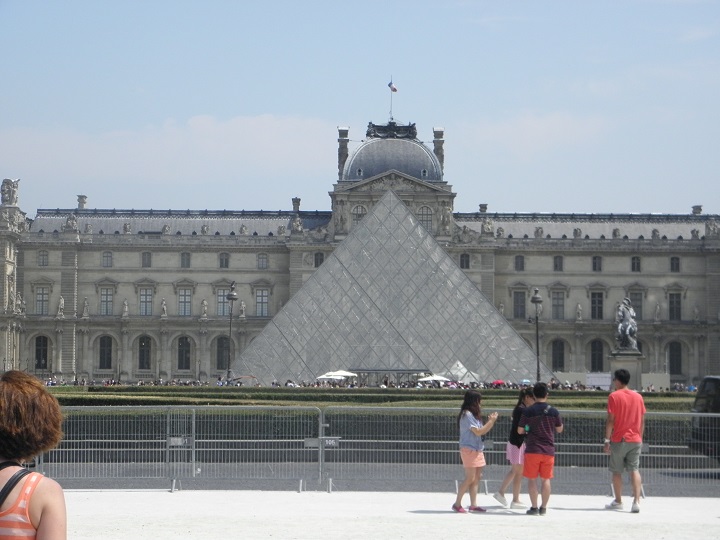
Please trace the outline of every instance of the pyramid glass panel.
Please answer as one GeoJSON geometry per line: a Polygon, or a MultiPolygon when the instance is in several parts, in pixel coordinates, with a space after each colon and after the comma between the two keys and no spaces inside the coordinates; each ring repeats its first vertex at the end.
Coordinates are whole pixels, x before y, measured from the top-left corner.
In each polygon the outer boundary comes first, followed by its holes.
{"type": "MultiPolygon", "coordinates": [[[[359,224],[354,226],[347,237],[305,283],[231,366],[235,375],[253,375],[263,384],[288,380],[311,382],[325,372],[342,369],[363,375],[390,373],[432,373],[465,382],[487,382],[498,379],[514,382],[535,378],[536,357],[534,352],[426,230],[420,226],[413,214],[392,191],[388,191],[359,224]]],[[[543,364],[540,370],[544,381],[553,375],[543,364]]]]}

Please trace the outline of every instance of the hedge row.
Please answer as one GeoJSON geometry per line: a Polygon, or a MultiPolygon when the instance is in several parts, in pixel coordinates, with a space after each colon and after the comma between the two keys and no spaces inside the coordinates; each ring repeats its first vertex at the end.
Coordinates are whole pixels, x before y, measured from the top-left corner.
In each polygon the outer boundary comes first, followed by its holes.
{"type": "MultiPolygon", "coordinates": [[[[463,390],[441,389],[380,389],[376,388],[338,389],[313,388],[221,387],[125,386],[99,387],[50,387],[63,406],[77,406],[210,405],[263,405],[308,406],[355,405],[456,408],[462,400],[463,390]]],[[[550,402],[561,409],[605,410],[608,392],[557,391],[551,393],[550,402]]],[[[643,394],[649,411],[685,412],[690,410],[694,397],[693,393],[653,393],[643,394]]],[[[489,389],[483,391],[483,408],[513,408],[517,398],[517,390],[489,389]]]]}

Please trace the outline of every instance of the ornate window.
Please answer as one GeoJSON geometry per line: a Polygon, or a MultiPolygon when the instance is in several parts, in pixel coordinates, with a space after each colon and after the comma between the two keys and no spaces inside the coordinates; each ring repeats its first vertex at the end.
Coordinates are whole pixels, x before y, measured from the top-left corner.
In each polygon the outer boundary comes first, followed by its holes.
{"type": "Polygon", "coordinates": [[[263,317],[269,317],[269,297],[270,291],[266,288],[255,288],[256,316],[263,317]]]}
{"type": "Polygon", "coordinates": [[[219,288],[216,290],[217,308],[217,315],[225,317],[229,316],[230,310],[229,306],[229,302],[226,295],[230,292],[230,288],[219,288]]]}
{"type": "Polygon", "coordinates": [[[470,267],[470,256],[468,253],[464,253],[460,255],[460,268],[463,269],[469,269],[470,267]]]}
{"type": "Polygon", "coordinates": [[[590,292],[591,310],[591,319],[596,320],[600,320],[604,318],[603,310],[604,304],[604,292],[590,292]]]}
{"type": "Polygon", "coordinates": [[[49,339],[45,336],[38,336],[35,340],[35,370],[44,370],[48,369],[49,349],[49,339]]]}
{"type": "Polygon", "coordinates": [[[102,316],[108,316],[113,315],[113,308],[114,288],[110,287],[102,287],[99,289],[100,301],[100,310],[99,314],[102,316]]]}
{"type": "Polygon", "coordinates": [[[104,268],[111,268],[113,265],[113,253],[109,251],[105,251],[102,253],[101,266],[104,268]]]}
{"type": "Polygon", "coordinates": [[[513,304],[513,319],[519,319],[524,320],[526,317],[526,302],[527,296],[525,291],[516,290],[512,292],[513,304]]]}
{"type": "Polygon", "coordinates": [[[151,316],[153,313],[153,288],[144,287],[139,289],[139,314],[142,316],[151,316]]]}
{"type": "Polygon", "coordinates": [[[525,259],[523,255],[516,255],[514,261],[514,265],[515,271],[525,271],[525,259]]]}
{"type": "Polygon", "coordinates": [[[417,216],[420,223],[427,231],[432,232],[432,211],[430,207],[426,206],[421,206],[418,210],[417,216]]]}
{"type": "Polygon", "coordinates": [[[219,254],[219,268],[224,269],[230,268],[229,267],[230,257],[229,253],[224,252],[219,254]]]}
{"type": "Polygon", "coordinates": [[[188,288],[181,288],[177,290],[178,300],[178,316],[190,316],[192,313],[192,289],[188,288]]]}
{"type": "Polygon", "coordinates": [[[321,266],[323,264],[324,260],[324,253],[320,252],[318,252],[314,254],[314,267],[317,268],[321,266]]]}
{"type": "Polygon", "coordinates": [[[668,295],[668,316],[669,320],[674,321],[678,321],[682,320],[682,294],[678,292],[669,292],[668,295]]]}
{"type": "Polygon", "coordinates": [[[190,370],[191,344],[190,340],[187,336],[179,337],[178,343],[178,347],[177,370],[190,370]]]}
{"type": "Polygon", "coordinates": [[[101,370],[112,370],[112,347],[113,341],[112,337],[108,336],[102,336],[99,340],[99,361],[98,368],[101,370]]]}
{"type": "Polygon", "coordinates": [[[37,265],[42,267],[50,265],[49,264],[49,255],[48,251],[44,250],[39,250],[37,256],[37,265]]]}
{"type": "Polygon", "coordinates": [[[138,370],[151,370],[151,363],[152,341],[149,336],[140,336],[138,343],[138,370]]]}
{"type": "Polygon", "coordinates": [[[552,370],[561,372],[565,370],[565,344],[563,340],[557,339],[552,341],[552,370]]]}
{"type": "Polygon", "coordinates": [[[190,268],[191,266],[191,253],[187,252],[182,252],[180,255],[180,263],[181,268],[190,268]]]}
{"type": "Polygon", "coordinates": [[[35,313],[38,315],[49,315],[49,299],[50,291],[49,287],[39,286],[35,288],[35,313]]]}
{"type": "Polygon", "coordinates": [[[644,293],[641,291],[636,291],[632,290],[628,292],[628,297],[635,313],[635,318],[638,322],[643,319],[643,301],[644,293]]]}
{"type": "Polygon", "coordinates": [[[358,205],[352,208],[351,214],[352,224],[355,225],[361,222],[367,213],[367,209],[362,205],[358,205]]]}
{"type": "Polygon", "coordinates": [[[564,311],[565,303],[565,299],[566,293],[564,291],[553,290],[551,293],[551,315],[552,319],[561,320],[565,318],[564,311]]]}

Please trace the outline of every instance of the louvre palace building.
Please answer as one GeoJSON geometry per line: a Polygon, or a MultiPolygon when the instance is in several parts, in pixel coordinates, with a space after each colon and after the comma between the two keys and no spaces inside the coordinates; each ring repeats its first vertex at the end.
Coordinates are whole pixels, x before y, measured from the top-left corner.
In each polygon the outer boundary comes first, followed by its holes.
{"type": "Polygon", "coordinates": [[[24,183],[6,178],[2,186],[0,237],[3,246],[0,344],[4,370],[19,369],[63,381],[213,381],[228,377],[266,385],[275,380],[309,381],[332,369],[356,370],[371,385],[390,375],[398,379],[431,373],[464,380],[534,378],[537,339],[542,376],[575,381],[610,371],[618,307],[627,297],[638,321],[637,346],[643,375],[661,374],[669,383],[695,384],[703,375],[720,372],[720,216],[704,214],[698,205],[681,214],[494,213],[483,203],[472,214],[453,211],[456,194],[444,176],[444,129],[433,128],[431,144],[422,141],[414,124],[402,125],[369,123],[364,141],[350,153],[348,128],[338,128],[338,181],[328,183],[331,210],[302,209],[300,199],[288,194],[288,211],[96,209],[81,194],[75,207],[37,210],[32,220],[20,204],[24,183]],[[543,303],[531,303],[536,288],[543,303]]]}

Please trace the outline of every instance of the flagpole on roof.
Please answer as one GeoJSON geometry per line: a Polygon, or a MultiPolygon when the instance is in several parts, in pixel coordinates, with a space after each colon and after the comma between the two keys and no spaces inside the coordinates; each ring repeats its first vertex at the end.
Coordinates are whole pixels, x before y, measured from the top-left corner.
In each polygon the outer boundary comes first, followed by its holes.
{"type": "Polygon", "coordinates": [[[392,75],[390,81],[388,84],[388,86],[390,90],[390,111],[389,113],[390,117],[390,121],[393,121],[393,105],[392,101],[394,92],[397,92],[397,87],[393,84],[392,75]]]}

